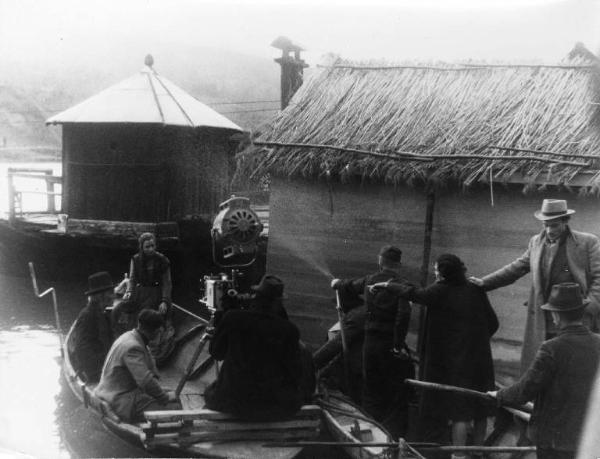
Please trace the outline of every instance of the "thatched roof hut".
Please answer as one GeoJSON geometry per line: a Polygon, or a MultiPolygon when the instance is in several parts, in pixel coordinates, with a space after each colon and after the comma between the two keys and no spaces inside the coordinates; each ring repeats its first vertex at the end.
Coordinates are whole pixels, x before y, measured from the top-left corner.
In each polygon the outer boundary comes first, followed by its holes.
{"type": "MultiPolygon", "coordinates": [[[[594,232],[600,227],[597,195],[600,190],[600,101],[598,61],[577,49],[559,65],[462,64],[394,65],[354,63],[340,60],[318,68],[293,97],[290,104],[239,157],[237,174],[241,177],[271,176],[271,187],[268,271],[281,275],[288,284],[288,307],[309,342],[317,343],[335,318],[327,274],[345,278],[375,270],[375,254],[382,243],[395,243],[403,249],[407,277],[425,283],[431,256],[450,251],[463,257],[472,274],[486,274],[524,251],[528,238],[540,229],[531,214],[538,208],[542,198],[564,196],[578,212],[574,227],[594,232]]],[[[495,357],[511,363],[517,359],[526,309],[521,307],[529,281],[525,279],[510,287],[493,293],[492,298],[503,324],[497,336],[505,351],[495,357]]]]}

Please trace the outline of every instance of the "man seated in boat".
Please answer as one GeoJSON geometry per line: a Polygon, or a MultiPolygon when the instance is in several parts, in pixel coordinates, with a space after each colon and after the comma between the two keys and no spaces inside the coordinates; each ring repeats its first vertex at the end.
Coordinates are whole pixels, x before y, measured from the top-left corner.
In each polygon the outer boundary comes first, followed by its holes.
{"type": "Polygon", "coordinates": [[[302,350],[298,328],[283,316],[283,306],[282,302],[284,286],[281,280],[275,276],[266,275],[261,280],[260,284],[252,287],[255,294],[254,300],[248,309],[229,309],[216,325],[209,349],[210,353],[215,359],[224,361],[217,380],[205,389],[206,408],[231,413],[250,420],[276,420],[293,416],[302,405],[304,397],[314,390],[314,376],[310,354],[302,350]]]}
{"type": "Polygon", "coordinates": [[[88,277],[87,304],[79,314],[71,334],[68,347],[69,355],[73,367],[86,382],[94,382],[99,381],[103,363],[112,342],[112,334],[109,322],[105,312],[105,308],[111,306],[114,298],[113,283],[110,275],[106,272],[98,272],[88,277]]]}
{"type": "Polygon", "coordinates": [[[145,309],[139,313],[137,328],[124,333],[115,341],[110,349],[103,368],[100,381],[95,390],[95,395],[109,403],[111,407],[122,420],[129,422],[140,422],[144,420],[143,411],[181,409],[181,405],[174,392],[163,389],[158,382],[159,374],[153,358],[150,354],[148,347],[154,340],[158,339],[164,325],[163,316],[157,311],[145,309]]]}

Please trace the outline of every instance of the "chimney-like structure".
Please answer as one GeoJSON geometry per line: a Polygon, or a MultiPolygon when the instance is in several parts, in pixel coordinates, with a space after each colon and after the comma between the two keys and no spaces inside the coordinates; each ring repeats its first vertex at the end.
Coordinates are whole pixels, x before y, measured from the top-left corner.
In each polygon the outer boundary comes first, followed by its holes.
{"type": "Polygon", "coordinates": [[[293,43],[288,37],[279,37],[270,45],[274,47],[282,50],[282,56],[274,60],[281,65],[281,110],[285,109],[294,94],[303,83],[303,69],[309,66],[301,59],[300,52],[305,49],[293,43]]]}

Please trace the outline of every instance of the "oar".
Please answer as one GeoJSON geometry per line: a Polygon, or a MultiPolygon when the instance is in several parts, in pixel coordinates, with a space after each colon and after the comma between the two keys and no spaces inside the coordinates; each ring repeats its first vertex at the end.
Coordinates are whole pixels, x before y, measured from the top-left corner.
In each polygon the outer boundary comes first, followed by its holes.
{"type": "Polygon", "coordinates": [[[201,322],[202,324],[206,325],[210,322],[207,319],[203,318],[180,306],[172,302],[172,306],[187,314],[201,322]]]}
{"type": "Polygon", "coordinates": [[[29,269],[35,295],[39,298],[43,297],[50,293],[52,294],[53,306],[56,326],[59,338],[61,357],[64,357],[63,340],[63,336],[60,321],[58,309],[57,298],[55,289],[52,286],[40,294],[39,292],[35,270],[33,262],[28,262],[29,269]]]}
{"type": "MultiPolygon", "coordinates": [[[[420,450],[447,452],[476,452],[491,453],[514,452],[531,452],[536,451],[536,446],[464,446],[442,445],[427,443],[414,443],[410,442],[404,444],[410,447],[420,450]]],[[[311,446],[326,446],[349,447],[359,448],[366,447],[380,447],[397,448],[402,446],[402,443],[390,442],[362,442],[306,441],[288,442],[283,441],[279,442],[268,442],[261,446],[273,448],[277,447],[279,448],[286,447],[293,448],[311,446]]]]}
{"type": "Polygon", "coordinates": [[[180,380],[175,391],[176,398],[179,398],[185,384],[192,373],[195,365],[204,347],[210,338],[210,334],[207,329],[212,328],[214,321],[214,310],[211,309],[211,316],[209,321],[206,327],[206,330],[202,336],[194,353],[188,365],[184,374],[180,380]]]}
{"type": "Polygon", "coordinates": [[[341,306],[341,302],[339,292],[336,288],[335,292],[336,296],[336,308],[338,319],[340,326],[340,335],[342,346],[342,356],[344,375],[346,384],[345,385],[348,391],[350,386],[350,377],[349,362],[348,345],[344,327],[344,315],[343,310],[341,306]]]}
{"type": "MultiPolygon", "coordinates": [[[[470,389],[449,385],[409,379],[405,379],[405,383],[417,387],[434,390],[446,391],[479,398],[489,401],[495,401],[496,398],[486,393],[470,389]]],[[[518,407],[518,411],[527,413],[532,411],[532,404],[527,404],[522,406],[518,407]]]]}

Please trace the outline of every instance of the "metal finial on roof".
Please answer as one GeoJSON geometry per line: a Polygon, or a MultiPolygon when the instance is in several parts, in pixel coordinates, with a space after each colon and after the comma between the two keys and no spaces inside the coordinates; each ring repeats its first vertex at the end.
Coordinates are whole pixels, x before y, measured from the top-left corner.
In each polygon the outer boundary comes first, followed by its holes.
{"type": "Polygon", "coordinates": [[[149,67],[152,67],[154,63],[154,60],[151,54],[147,54],[149,55],[146,55],[144,62],[145,65],[149,67]]]}

